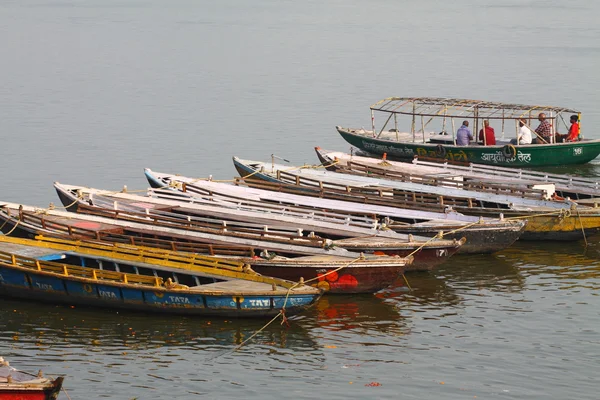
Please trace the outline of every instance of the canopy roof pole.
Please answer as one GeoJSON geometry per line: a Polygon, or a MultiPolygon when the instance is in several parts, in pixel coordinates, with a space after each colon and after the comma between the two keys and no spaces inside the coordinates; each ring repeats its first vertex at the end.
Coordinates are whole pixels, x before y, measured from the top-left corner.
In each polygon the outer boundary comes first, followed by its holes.
{"type": "Polygon", "coordinates": [[[503,108],[502,115],[502,139],[506,138],[505,137],[505,111],[503,108]]]}
{"type": "Polygon", "coordinates": [[[415,115],[416,107],[414,102],[413,100],[413,104],[412,121],[411,132],[413,135],[413,142],[417,141],[416,140],[415,125],[415,120],[416,116],[415,115]]]}
{"type": "MultiPolygon", "coordinates": [[[[476,105],[474,109],[475,127],[475,135],[477,135],[477,139],[478,139],[479,123],[478,112],[478,108],[476,105]]],[[[485,132],[483,132],[483,136],[484,146],[485,144],[485,132]]]]}
{"type": "Polygon", "coordinates": [[[448,108],[444,107],[444,116],[443,121],[442,132],[446,133],[446,121],[447,113],[447,109],[448,108]]]}
{"type": "Polygon", "coordinates": [[[424,144],[426,140],[425,139],[425,131],[424,118],[425,117],[421,116],[422,133],[423,138],[423,142],[424,144]]]}
{"type": "Polygon", "coordinates": [[[398,142],[399,141],[398,130],[397,118],[397,114],[396,113],[392,114],[394,115],[394,126],[396,134],[396,138],[398,142]]]}
{"type": "Polygon", "coordinates": [[[382,127],[382,128],[379,133],[378,135],[377,133],[377,138],[379,138],[387,126],[387,125],[392,117],[396,113],[390,113],[389,117],[388,118],[382,127]]]}
{"type": "Polygon", "coordinates": [[[550,143],[554,143],[555,141],[555,137],[557,120],[554,120],[554,115],[552,111],[550,113],[550,117],[553,121],[553,123],[551,125],[551,139],[550,143]]]}
{"type": "Polygon", "coordinates": [[[374,110],[371,109],[371,113],[372,127],[372,132],[374,138],[376,136],[375,131],[374,114],[374,110]]]}
{"type": "Polygon", "coordinates": [[[454,118],[451,118],[452,130],[452,132],[453,144],[456,145],[456,140],[455,129],[455,125],[454,118]]]}

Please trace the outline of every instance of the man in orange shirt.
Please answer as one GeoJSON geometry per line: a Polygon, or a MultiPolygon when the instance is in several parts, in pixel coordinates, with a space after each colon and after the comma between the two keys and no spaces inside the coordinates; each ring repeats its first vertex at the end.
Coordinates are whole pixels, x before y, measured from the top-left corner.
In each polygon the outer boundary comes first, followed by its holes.
{"type": "Polygon", "coordinates": [[[579,128],[578,115],[573,115],[570,117],[570,121],[571,125],[569,131],[568,136],[565,141],[572,142],[577,141],[580,132],[579,128]]]}
{"type": "Polygon", "coordinates": [[[483,144],[487,146],[494,145],[496,144],[495,133],[493,128],[489,126],[489,120],[483,120],[484,128],[479,131],[479,141],[483,142],[483,144]],[[485,131],[485,141],[484,138],[484,129],[485,131]]]}

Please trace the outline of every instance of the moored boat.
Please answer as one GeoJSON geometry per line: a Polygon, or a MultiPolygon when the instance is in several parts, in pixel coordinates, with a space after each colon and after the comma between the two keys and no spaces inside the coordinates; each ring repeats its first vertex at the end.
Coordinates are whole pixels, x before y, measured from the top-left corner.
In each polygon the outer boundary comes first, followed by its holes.
{"type": "Polygon", "coordinates": [[[159,218],[167,216],[172,219],[183,219],[187,225],[192,220],[206,225],[226,226],[228,230],[240,224],[246,229],[253,227],[262,232],[266,229],[271,233],[283,229],[292,229],[288,232],[307,230],[332,240],[332,246],[339,247],[355,252],[405,257],[410,255],[414,257],[413,262],[405,268],[409,270],[430,270],[444,262],[465,244],[465,239],[455,240],[447,240],[403,234],[382,227],[377,219],[367,217],[363,218],[347,214],[338,214],[330,210],[319,215],[319,210],[288,206],[280,208],[241,200],[229,201],[223,196],[208,195],[204,196],[190,192],[175,193],[171,190],[149,190],[147,196],[55,183],[55,188],[63,204],[73,211],[86,214],[96,212],[95,207],[122,214],[128,210],[134,213],[143,214],[144,218],[159,218]],[[253,225],[257,223],[269,225],[253,225]]]}
{"type": "MultiPolygon", "coordinates": [[[[561,107],[517,104],[449,98],[390,97],[371,105],[371,129],[336,127],[337,131],[347,142],[360,149],[373,154],[382,155],[386,153],[401,160],[410,160],[417,156],[423,156],[467,163],[468,162],[509,167],[535,167],[559,165],[582,164],[595,159],[600,153],[600,139],[584,139],[578,131],[574,142],[559,142],[555,138],[564,139],[564,135],[558,135],[558,124],[564,120],[563,114],[575,115],[578,129],[581,113],[577,110],[561,107]],[[540,114],[544,114],[550,129],[548,138],[538,136],[537,141],[543,144],[512,144],[509,139],[518,137],[516,122],[523,120],[533,135],[532,122],[540,114]],[[468,145],[458,145],[455,133],[461,122],[472,121],[474,140],[468,145]],[[488,142],[487,135],[482,135],[483,141],[477,141],[477,134],[484,125],[484,121],[490,121],[502,130],[502,136],[488,142]],[[386,122],[380,130],[375,129],[375,113],[382,113],[387,116],[386,122]],[[399,122],[411,128],[405,133],[399,129],[399,122]],[[386,129],[392,118],[394,126],[386,129]],[[509,131],[508,139],[504,139],[505,131],[509,131]]],[[[571,129],[565,123],[564,130],[571,129]]]]}
{"type": "Polygon", "coordinates": [[[492,184],[504,185],[508,190],[531,189],[537,189],[546,191],[546,197],[568,197],[573,200],[592,199],[600,196],[600,179],[564,174],[555,174],[530,170],[492,166],[471,163],[467,166],[444,162],[426,161],[415,158],[410,162],[402,162],[390,160],[385,157],[364,156],[336,151],[329,151],[316,146],[315,150],[319,159],[328,170],[338,171],[342,168],[351,170],[355,167],[361,170],[370,172],[369,167],[404,175],[405,179],[418,181],[434,185],[449,185],[454,187],[477,186],[492,184]]]}
{"type": "Polygon", "coordinates": [[[206,193],[219,194],[228,198],[255,199],[269,204],[298,205],[315,209],[335,210],[349,214],[366,214],[373,215],[386,222],[386,227],[400,232],[423,236],[434,236],[443,231],[443,237],[459,240],[466,237],[466,243],[459,249],[459,253],[483,253],[499,251],[515,242],[523,231],[526,222],[520,221],[511,221],[487,220],[478,217],[466,216],[452,211],[442,212],[403,209],[391,205],[386,207],[388,196],[379,197],[379,202],[371,203],[357,200],[352,191],[340,190],[332,194],[317,183],[312,186],[295,186],[278,183],[277,179],[250,164],[243,164],[240,159],[234,158],[236,165],[242,176],[250,175],[273,183],[263,184],[256,179],[239,182],[248,184],[252,188],[230,185],[221,185],[214,182],[189,178],[146,170],[146,175],[153,186],[163,186],[172,184],[174,188],[191,192],[202,191],[206,193]],[[393,224],[388,220],[393,219],[393,224]]]}
{"type": "Polygon", "coordinates": [[[148,248],[46,238],[34,240],[10,237],[0,234],[0,294],[4,296],[39,301],[125,309],[136,311],[220,317],[274,317],[284,309],[287,314],[297,314],[315,303],[323,292],[306,285],[259,275],[240,262],[205,257],[148,248]]]}
{"type": "Polygon", "coordinates": [[[53,379],[44,377],[41,370],[36,375],[13,368],[3,357],[0,357],[0,399],[7,400],[56,400],[62,387],[64,377],[58,377],[53,379]]]}
{"type": "MultiPolygon", "coordinates": [[[[551,240],[566,241],[582,239],[589,235],[600,232],[600,213],[598,208],[581,205],[567,199],[563,199],[559,201],[525,198],[506,193],[496,196],[492,193],[484,193],[453,188],[439,187],[372,177],[339,174],[328,171],[316,171],[310,167],[298,167],[294,168],[275,164],[241,160],[236,158],[234,163],[242,176],[252,175],[252,179],[246,184],[257,185],[253,181],[258,179],[281,184],[279,190],[294,190],[298,194],[317,191],[320,197],[343,195],[347,200],[370,204],[386,204],[392,206],[422,209],[453,210],[472,217],[505,218],[511,221],[522,220],[528,221],[521,239],[528,240],[551,240]]],[[[415,230],[414,234],[422,234],[415,230]]]]}
{"type": "Polygon", "coordinates": [[[199,232],[156,226],[97,216],[52,210],[42,210],[38,208],[8,203],[4,203],[0,209],[0,229],[7,235],[25,238],[35,238],[40,235],[56,238],[64,238],[72,240],[91,240],[95,242],[153,246],[161,251],[171,249],[191,253],[202,253],[243,263],[261,270],[265,275],[286,278],[316,286],[323,275],[336,270],[338,278],[346,275],[363,276],[356,286],[341,285],[330,287],[330,293],[372,293],[392,284],[412,261],[412,256],[406,257],[363,255],[342,249],[325,249],[317,247],[284,245],[276,246],[267,244],[267,248],[239,247],[240,242],[232,242],[232,246],[223,246],[223,242],[216,239],[219,235],[209,235],[199,232]],[[288,257],[281,256],[279,250],[296,254],[288,257]]]}

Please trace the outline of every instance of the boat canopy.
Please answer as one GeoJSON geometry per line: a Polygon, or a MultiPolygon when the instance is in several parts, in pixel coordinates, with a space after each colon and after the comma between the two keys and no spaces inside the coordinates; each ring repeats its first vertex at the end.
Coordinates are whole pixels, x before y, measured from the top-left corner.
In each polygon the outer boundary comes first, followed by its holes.
{"type": "Polygon", "coordinates": [[[512,119],[529,118],[543,112],[548,114],[546,118],[551,119],[563,113],[581,114],[576,110],[562,107],[535,105],[514,104],[476,100],[449,98],[419,97],[389,97],[374,104],[369,108],[374,111],[379,111],[394,114],[414,115],[435,117],[487,119],[512,119]]]}

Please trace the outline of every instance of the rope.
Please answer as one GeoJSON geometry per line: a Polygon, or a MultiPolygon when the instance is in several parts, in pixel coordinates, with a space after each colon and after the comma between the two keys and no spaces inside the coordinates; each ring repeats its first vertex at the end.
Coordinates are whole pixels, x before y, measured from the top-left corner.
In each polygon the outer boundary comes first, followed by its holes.
{"type": "Polygon", "coordinates": [[[287,319],[285,316],[285,307],[288,301],[289,295],[294,288],[302,284],[305,284],[323,277],[327,275],[338,271],[349,266],[355,262],[361,259],[361,257],[357,257],[359,258],[354,259],[347,264],[339,267],[320,276],[303,282],[297,282],[288,289],[286,295],[283,307],[277,315],[270,320],[270,321],[233,349],[233,352],[237,351],[241,348],[258,334],[266,328],[276,320],[280,315],[282,318],[281,324],[287,323],[287,319]]]}
{"type": "Polygon", "coordinates": [[[583,225],[583,224],[580,213],[579,212],[578,208],[576,208],[578,218],[580,223],[586,249],[588,246],[588,244],[585,232],[583,225]]]}
{"type": "Polygon", "coordinates": [[[64,386],[61,388],[62,390],[65,394],[68,399],[68,400],[72,400],[71,399],[68,393],[67,392],[67,391],[64,387],[64,386]]]}
{"type": "Polygon", "coordinates": [[[403,277],[406,284],[410,291],[412,291],[413,290],[408,281],[404,273],[403,272],[402,277],[403,277]]]}
{"type": "Polygon", "coordinates": [[[565,209],[561,209],[561,210],[553,212],[538,214],[513,217],[504,218],[507,220],[513,220],[526,219],[534,217],[551,216],[559,216],[570,217],[570,211],[565,209]]]}
{"type": "MultiPolygon", "coordinates": [[[[20,223],[22,221],[18,220],[17,220],[16,224],[14,226],[10,231],[5,234],[7,236],[9,236],[17,227],[20,223]]],[[[4,224],[3,225],[4,227],[4,224]]]]}

